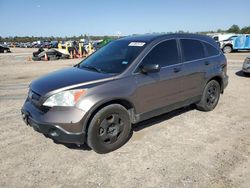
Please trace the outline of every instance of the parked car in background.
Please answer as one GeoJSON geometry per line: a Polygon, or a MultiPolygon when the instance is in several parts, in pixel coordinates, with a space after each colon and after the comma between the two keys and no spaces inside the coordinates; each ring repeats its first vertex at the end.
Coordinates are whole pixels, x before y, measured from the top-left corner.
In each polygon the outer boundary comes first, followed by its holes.
{"type": "Polygon", "coordinates": [[[68,59],[70,56],[67,54],[63,53],[57,49],[52,49],[44,50],[43,48],[39,48],[38,51],[34,52],[33,51],[33,55],[32,60],[36,61],[45,60],[45,55],[47,55],[47,60],[53,60],[64,59],[68,59]]]}
{"type": "Polygon", "coordinates": [[[127,142],[131,129],[131,125],[150,118],[194,103],[198,109],[204,111],[212,111],[216,106],[220,97],[228,83],[227,68],[227,60],[214,40],[208,36],[189,34],[170,34],[168,35],[149,35],[125,37],[109,43],[75,66],[58,71],[33,81],[30,85],[28,96],[22,108],[22,116],[24,121],[38,131],[59,142],[82,144],[86,143],[95,151],[99,153],[106,153],[115,150],[127,142]]]}
{"type": "Polygon", "coordinates": [[[15,47],[15,43],[11,42],[10,42],[6,45],[9,45],[7,46],[11,48],[15,47]]]}
{"type": "Polygon", "coordinates": [[[32,47],[35,48],[41,48],[42,44],[40,43],[33,43],[32,47]]]}
{"type": "Polygon", "coordinates": [[[243,64],[242,70],[244,74],[249,75],[250,75],[250,56],[246,57],[246,58],[243,64]]]}
{"type": "Polygon", "coordinates": [[[51,41],[51,48],[58,48],[58,41],[51,41]]]}
{"type": "Polygon", "coordinates": [[[0,45],[0,53],[10,53],[11,52],[9,47],[8,47],[4,45],[0,45]]]}
{"type": "Polygon", "coordinates": [[[223,34],[217,33],[219,34],[212,34],[208,35],[211,36],[216,42],[220,42],[224,40],[226,40],[233,36],[237,36],[237,34],[231,33],[227,33],[223,34]]]}
{"type": "Polygon", "coordinates": [[[20,47],[27,48],[31,48],[32,47],[32,43],[28,42],[24,43],[20,43],[23,45],[20,47]]]}
{"type": "Polygon", "coordinates": [[[242,34],[244,35],[233,36],[226,40],[224,40],[221,42],[220,43],[220,47],[224,53],[230,53],[234,51],[243,50],[250,50],[250,34],[242,34]]]}

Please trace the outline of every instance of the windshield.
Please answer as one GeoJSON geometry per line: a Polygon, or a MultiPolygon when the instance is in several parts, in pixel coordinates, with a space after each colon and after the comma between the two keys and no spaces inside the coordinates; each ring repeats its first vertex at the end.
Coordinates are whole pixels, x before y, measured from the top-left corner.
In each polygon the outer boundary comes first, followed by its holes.
{"type": "Polygon", "coordinates": [[[225,40],[232,40],[238,36],[232,36],[227,39],[225,40]]]}
{"type": "Polygon", "coordinates": [[[84,68],[99,72],[108,73],[121,73],[127,68],[146,46],[145,42],[134,42],[123,40],[118,40],[116,41],[110,42],[110,43],[98,50],[93,54],[86,59],[81,62],[78,67],[80,68],[84,68]]]}

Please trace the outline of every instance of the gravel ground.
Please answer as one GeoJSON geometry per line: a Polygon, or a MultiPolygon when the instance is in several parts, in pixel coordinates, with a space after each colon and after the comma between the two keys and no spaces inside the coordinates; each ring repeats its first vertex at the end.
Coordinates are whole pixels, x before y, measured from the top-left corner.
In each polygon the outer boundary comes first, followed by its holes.
{"type": "Polygon", "coordinates": [[[133,187],[225,187],[241,187],[250,188],[250,78],[243,76],[241,72],[242,62],[249,52],[234,53],[227,55],[228,61],[228,74],[230,78],[228,86],[221,98],[217,107],[214,111],[205,113],[198,111],[192,107],[184,108],[149,120],[136,125],[129,141],[121,148],[109,154],[99,155],[83,146],[79,148],[74,145],[67,145],[57,144],[25,125],[21,120],[20,109],[26,97],[28,84],[35,78],[49,72],[75,64],[81,60],[66,60],[43,62],[36,62],[28,61],[28,57],[34,49],[12,49],[13,53],[0,55],[0,164],[0,187],[92,187],[122,187],[126,188],[133,187]]]}

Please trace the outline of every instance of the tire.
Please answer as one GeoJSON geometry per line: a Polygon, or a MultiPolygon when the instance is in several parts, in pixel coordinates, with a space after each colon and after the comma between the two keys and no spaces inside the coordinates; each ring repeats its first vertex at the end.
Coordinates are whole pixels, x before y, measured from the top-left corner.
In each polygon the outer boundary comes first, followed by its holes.
{"type": "Polygon", "coordinates": [[[231,53],[233,51],[232,47],[227,45],[228,46],[224,46],[223,48],[223,52],[226,53],[231,53]]]}
{"type": "Polygon", "coordinates": [[[94,150],[96,152],[102,154],[110,152],[115,150],[119,148],[126,143],[127,140],[129,136],[131,129],[131,124],[129,115],[127,109],[122,106],[118,104],[113,104],[108,106],[107,106],[98,111],[93,117],[89,125],[87,132],[87,142],[88,146],[94,150]]]}
{"type": "Polygon", "coordinates": [[[220,96],[221,88],[220,90],[220,85],[216,80],[212,80],[208,82],[203,92],[202,98],[201,98],[200,102],[196,104],[197,109],[203,111],[208,112],[206,111],[211,111],[217,106],[220,96]]]}

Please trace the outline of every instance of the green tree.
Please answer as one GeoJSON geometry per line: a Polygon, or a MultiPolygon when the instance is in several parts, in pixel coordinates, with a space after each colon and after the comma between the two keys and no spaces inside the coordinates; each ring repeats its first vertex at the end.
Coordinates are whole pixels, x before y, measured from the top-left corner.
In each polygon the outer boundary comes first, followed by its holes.
{"type": "Polygon", "coordinates": [[[241,30],[241,33],[244,34],[250,34],[250,26],[245,26],[247,27],[243,27],[241,30]]]}
{"type": "Polygon", "coordinates": [[[226,31],[222,29],[217,29],[216,33],[217,32],[218,33],[222,33],[226,31]]]}
{"type": "Polygon", "coordinates": [[[240,33],[240,29],[238,25],[235,24],[231,26],[228,30],[229,33],[240,33]]]}

